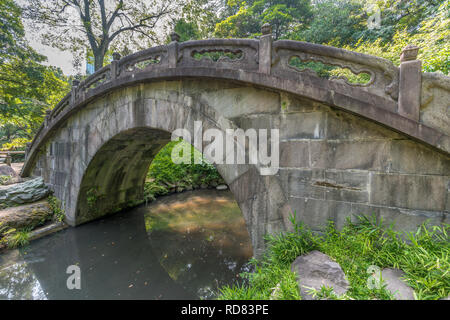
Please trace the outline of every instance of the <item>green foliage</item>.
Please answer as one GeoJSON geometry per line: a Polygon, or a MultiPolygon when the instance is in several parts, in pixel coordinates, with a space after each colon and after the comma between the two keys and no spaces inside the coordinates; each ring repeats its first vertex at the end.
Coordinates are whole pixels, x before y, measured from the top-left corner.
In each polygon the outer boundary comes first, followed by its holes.
{"type": "Polygon", "coordinates": [[[310,25],[306,28],[298,30],[292,34],[291,39],[306,41],[314,43],[327,44],[329,43],[335,46],[349,45],[356,42],[360,32],[366,28],[365,21],[363,14],[364,10],[362,4],[356,1],[340,0],[327,0],[317,3],[313,8],[313,18],[310,25]]]}
{"type": "Polygon", "coordinates": [[[367,285],[368,274],[367,270],[369,266],[374,265],[380,268],[390,267],[402,269],[405,273],[405,279],[414,290],[417,299],[433,300],[446,297],[450,294],[450,262],[449,258],[450,250],[450,244],[448,236],[449,225],[427,227],[425,223],[414,233],[407,233],[395,232],[391,225],[387,228],[375,219],[362,216],[358,217],[358,221],[354,224],[349,220],[339,232],[331,221],[323,234],[313,234],[291,216],[295,231],[267,237],[267,252],[260,261],[252,260],[257,270],[253,273],[243,274],[249,281],[247,285],[232,287],[225,287],[221,289],[219,299],[241,299],[241,297],[259,299],[270,299],[275,286],[281,283],[285,290],[279,295],[277,299],[298,299],[298,289],[290,279],[290,265],[296,257],[312,250],[318,250],[328,255],[340,264],[351,286],[345,296],[338,297],[332,293],[328,287],[310,291],[319,298],[336,299],[355,299],[359,300],[374,299],[393,299],[393,295],[383,287],[379,289],[369,289],[367,285]]]}
{"type": "Polygon", "coordinates": [[[201,153],[192,146],[183,141],[172,141],[167,144],[154,158],[150,166],[144,188],[145,200],[153,200],[155,197],[168,194],[170,189],[176,187],[186,188],[188,186],[199,186],[202,184],[208,185],[213,182],[220,183],[224,183],[220,175],[214,166],[209,163],[203,158],[201,153]],[[173,148],[179,144],[186,144],[191,150],[191,164],[175,164],[171,157],[173,148]],[[194,162],[200,162],[196,165],[194,162]]]}
{"type": "Polygon", "coordinates": [[[242,56],[242,52],[235,53],[231,52],[219,51],[220,50],[217,51],[201,53],[196,52],[193,56],[195,59],[200,60],[204,57],[206,57],[214,61],[218,61],[221,57],[226,57],[233,61],[234,60],[238,60],[243,57],[242,56]]]}
{"type": "Polygon", "coordinates": [[[98,192],[96,188],[90,188],[86,193],[86,198],[88,209],[91,213],[96,213],[98,209],[96,205],[99,195],[98,197],[98,192]]]}
{"type": "Polygon", "coordinates": [[[298,57],[294,57],[289,61],[289,65],[294,67],[300,71],[306,70],[308,69],[313,71],[320,77],[328,79],[332,77],[345,77],[349,83],[356,84],[366,84],[370,82],[371,78],[370,74],[363,72],[359,74],[354,73],[348,69],[330,65],[321,62],[311,61],[305,62],[301,61],[298,57]]]}
{"type": "MultiPolygon", "coordinates": [[[[261,27],[265,22],[272,25],[275,38],[283,38],[329,45],[383,57],[398,65],[401,50],[409,44],[415,44],[421,48],[418,58],[422,60],[423,72],[440,72],[449,75],[450,61],[450,0],[383,1],[373,0],[366,1],[358,0],[334,0],[304,1],[229,0],[220,21],[215,25],[215,36],[227,38],[235,37],[242,38],[251,38],[259,36],[261,27]],[[370,29],[367,22],[368,18],[380,9],[381,23],[379,27],[370,29]]],[[[317,71],[319,75],[328,77],[332,75],[340,76],[344,75],[348,78],[350,83],[368,83],[368,74],[354,75],[348,70],[334,70],[321,66],[316,63],[307,62],[309,68],[317,71]]]]}
{"type": "Polygon", "coordinates": [[[266,23],[271,24],[276,39],[285,37],[293,31],[304,27],[310,21],[311,15],[311,6],[309,0],[252,0],[248,1],[238,0],[230,0],[227,4],[229,10],[232,14],[216,24],[215,31],[216,36],[228,38],[234,37],[241,38],[254,37],[261,34],[261,26],[266,23]]]}
{"type": "Polygon", "coordinates": [[[64,210],[62,208],[62,204],[60,200],[54,196],[49,196],[47,199],[48,202],[52,210],[53,217],[51,218],[54,220],[58,222],[60,222],[64,220],[65,216],[64,210]]]}
{"type": "Polygon", "coordinates": [[[11,180],[12,177],[8,175],[0,175],[0,185],[4,185],[11,180]]]}
{"type": "Polygon", "coordinates": [[[30,141],[43,119],[45,110],[54,106],[65,95],[69,88],[66,80],[59,69],[45,66],[41,64],[46,58],[36,52],[28,46],[24,38],[24,31],[21,19],[21,10],[12,0],[0,0],[0,120],[0,146],[4,149],[24,149],[26,142],[30,141]]]}
{"type": "Polygon", "coordinates": [[[17,230],[13,228],[7,228],[6,230],[2,230],[1,225],[0,223],[0,246],[5,245],[9,248],[11,249],[21,247],[28,245],[29,241],[30,233],[30,229],[27,229],[17,230]]]}
{"type": "Polygon", "coordinates": [[[393,35],[390,41],[385,43],[381,37],[374,41],[361,39],[353,46],[344,46],[345,49],[365,53],[382,57],[391,61],[395,64],[399,66],[401,50],[409,44],[413,44],[420,47],[418,58],[422,60],[423,72],[439,72],[448,75],[450,70],[450,7],[450,1],[447,0],[442,2],[435,14],[429,17],[425,18],[413,33],[405,29],[398,29],[393,35]]]}
{"type": "Polygon", "coordinates": [[[189,22],[183,19],[178,19],[174,27],[174,32],[176,32],[180,37],[180,42],[182,42],[190,40],[195,40],[200,39],[200,32],[197,24],[193,21],[189,22]]]}

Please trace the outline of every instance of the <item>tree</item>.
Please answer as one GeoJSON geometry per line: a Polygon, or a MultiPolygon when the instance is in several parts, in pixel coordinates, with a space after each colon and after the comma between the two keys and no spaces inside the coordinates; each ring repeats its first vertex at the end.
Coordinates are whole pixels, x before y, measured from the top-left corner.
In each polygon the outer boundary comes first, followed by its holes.
{"type": "Polygon", "coordinates": [[[394,34],[389,42],[385,42],[381,37],[374,41],[362,39],[354,46],[345,46],[346,49],[376,55],[391,60],[394,64],[399,65],[401,50],[409,44],[413,44],[420,47],[418,59],[422,60],[423,72],[440,72],[447,75],[450,73],[450,14],[450,1],[446,0],[433,10],[434,14],[426,17],[420,22],[418,28],[413,31],[408,31],[408,26],[403,24],[403,29],[399,28],[394,34]]]}
{"type": "Polygon", "coordinates": [[[288,38],[290,34],[297,30],[305,27],[310,22],[311,16],[311,11],[310,0],[251,0],[247,1],[241,0],[229,0],[227,4],[229,8],[227,11],[233,13],[215,25],[215,35],[222,37],[240,37],[245,38],[257,36],[261,34],[261,26],[267,22],[272,26],[275,39],[284,38],[288,38]]]}
{"type": "Polygon", "coordinates": [[[7,148],[11,147],[24,146],[25,142],[30,140],[43,119],[45,110],[55,105],[64,95],[68,90],[68,83],[60,70],[53,67],[48,67],[41,64],[46,58],[29,47],[24,38],[24,30],[21,19],[21,8],[12,0],[0,0],[0,96],[0,143],[8,142],[7,148]]]}
{"type": "Polygon", "coordinates": [[[368,7],[376,6],[380,10],[381,16],[381,24],[379,28],[369,29],[364,30],[356,36],[365,40],[377,41],[375,40],[380,39],[383,44],[388,44],[398,32],[405,30],[408,34],[413,35],[419,32],[423,22],[427,19],[434,17],[439,14],[439,11],[442,10],[442,5],[449,1],[447,0],[403,0],[399,1],[395,0],[371,0],[367,1],[359,0],[367,12],[368,7]]]}
{"type": "Polygon", "coordinates": [[[292,39],[322,44],[331,44],[338,46],[352,44],[356,43],[359,37],[359,32],[365,29],[366,19],[363,15],[364,11],[362,5],[354,1],[342,0],[324,0],[314,5],[312,11],[313,18],[308,27],[298,31],[292,35],[292,39]]]}
{"type": "Polygon", "coordinates": [[[190,40],[195,40],[200,38],[200,32],[196,23],[194,22],[188,22],[184,19],[178,19],[175,24],[174,31],[175,32],[180,36],[180,41],[182,42],[190,40]]]}
{"type": "MultiPolygon", "coordinates": [[[[195,35],[191,34],[189,39],[205,39],[213,36],[215,26],[220,20],[219,16],[223,15],[226,16],[226,8],[227,10],[226,0],[185,0],[181,16],[179,19],[175,20],[175,29],[177,24],[182,19],[185,23],[190,24],[191,32],[195,32],[195,35]]],[[[188,30],[176,30],[177,33],[186,31],[188,30]]],[[[181,33],[179,37],[183,38],[181,33]]]]}
{"type": "Polygon", "coordinates": [[[125,47],[130,47],[142,48],[142,44],[146,45],[150,42],[160,42],[163,38],[159,38],[155,27],[165,18],[176,13],[175,8],[178,1],[138,0],[112,0],[108,1],[102,0],[29,0],[29,4],[25,8],[26,16],[36,24],[45,28],[43,39],[45,43],[63,50],[70,50],[79,56],[85,55],[86,49],[91,50],[94,56],[95,71],[103,67],[105,55],[112,45],[118,50],[125,47]]]}

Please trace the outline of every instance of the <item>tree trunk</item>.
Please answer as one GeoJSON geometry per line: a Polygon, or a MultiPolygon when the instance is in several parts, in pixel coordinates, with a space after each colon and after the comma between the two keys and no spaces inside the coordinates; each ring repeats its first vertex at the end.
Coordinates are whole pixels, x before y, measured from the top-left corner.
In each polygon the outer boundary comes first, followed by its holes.
{"type": "Polygon", "coordinates": [[[102,52],[98,53],[94,53],[94,63],[95,71],[97,71],[103,67],[104,61],[104,53],[100,53],[102,52]]]}

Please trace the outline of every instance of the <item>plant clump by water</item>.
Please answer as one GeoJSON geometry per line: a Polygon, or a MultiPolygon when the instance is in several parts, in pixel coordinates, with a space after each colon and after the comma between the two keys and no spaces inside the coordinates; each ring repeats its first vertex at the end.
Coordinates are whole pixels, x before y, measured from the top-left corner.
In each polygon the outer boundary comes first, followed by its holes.
{"type": "Polygon", "coordinates": [[[242,274],[248,280],[248,284],[237,286],[225,286],[220,289],[219,299],[227,300],[232,299],[240,300],[255,299],[301,299],[296,276],[290,269],[292,262],[299,256],[313,250],[318,250],[326,254],[340,264],[350,284],[350,288],[344,296],[337,297],[327,288],[312,292],[316,297],[330,299],[382,300],[393,299],[393,295],[383,287],[370,289],[367,284],[369,266],[397,268],[405,272],[404,280],[415,290],[415,298],[421,300],[434,300],[447,297],[450,293],[450,244],[448,236],[449,224],[438,226],[421,225],[415,233],[395,232],[392,225],[387,228],[383,226],[382,221],[377,222],[375,218],[359,217],[355,224],[348,219],[346,225],[339,231],[331,221],[323,234],[314,234],[301,223],[297,222],[294,215],[291,220],[294,224],[294,231],[266,237],[267,249],[265,254],[260,260],[252,259],[255,272],[242,274]]]}

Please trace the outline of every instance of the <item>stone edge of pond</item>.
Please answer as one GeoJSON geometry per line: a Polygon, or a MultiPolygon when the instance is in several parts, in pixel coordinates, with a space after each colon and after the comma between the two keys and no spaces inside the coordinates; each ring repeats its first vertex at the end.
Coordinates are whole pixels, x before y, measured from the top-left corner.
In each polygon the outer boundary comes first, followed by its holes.
{"type": "MultiPolygon", "coordinates": [[[[35,229],[31,231],[30,230],[29,239],[28,237],[29,242],[42,238],[46,236],[60,231],[65,229],[69,227],[65,222],[52,222],[52,223],[44,225],[35,229]]],[[[18,249],[16,248],[9,248],[5,245],[0,245],[0,254],[4,253],[11,250],[18,249]]]]}
{"type": "Polygon", "coordinates": [[[29,240],[31,241],[47,236],[47,235],[55,233],[64,229],[68,228],[68,225],[64,222],[53,222],[53,223],[46,225],[40,227],[35,229],[30,232],[29,240]]]}

